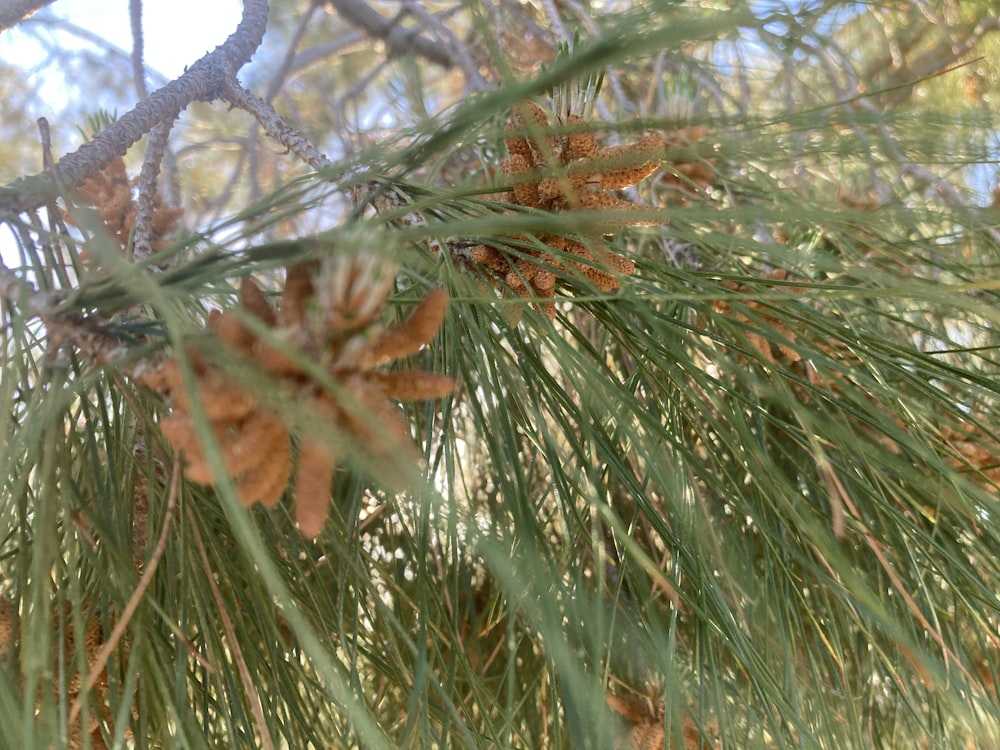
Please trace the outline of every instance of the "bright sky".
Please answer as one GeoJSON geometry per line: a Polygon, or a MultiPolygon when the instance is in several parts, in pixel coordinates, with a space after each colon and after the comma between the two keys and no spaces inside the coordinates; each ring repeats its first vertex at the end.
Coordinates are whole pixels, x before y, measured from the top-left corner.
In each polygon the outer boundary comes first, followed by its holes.
{"type": "MultiPolygon", "coordinates": [[[[183,69],[223,42],[236,27],[241,15],[242,5],[238,0],[143,0],[143,19],[145,58],[147,65],[171,79],[182,73],[183,69]]],[[[128,0],[58,0],[41,12],[51,14],[91,31],[124,50],[132,50],[128,0]]]]}
{"type": "MultiPolygon", "coordinates": [[[[189,65],[220,44],[235,30],[241,16],[242,4],[236,0],[144,0],[143,5],[144,15],[143,19],[145,56],[148,65],[172,79],[181,74],[185,65],[189,65]]],[[[65,0],[61,0],[54,5],[60,13],[72,14],[78,24],[85,24],[113,39],[125,49],[131,49],[131,34],[129,25],[127,0],[86,0],[69,3],[65,0]],[[80,12],[81,8],[88,8],[86,15],[80,12]],[[66,8],[60,8],[66,2],[66,8]]]]}
{"type": "MultiPolygon", "coordinates": [[[[242,6],[239,0],[145,0],[143,4],[143,21],[145,58],[148,65],[171,79],[181,74],[183,69],[220,44],[235,30],[240,18],[242,6]]],[[[127,0],[84,0],[75,2],[60,0],[51,6],[57,13],[104,36],[123,49],[131,50],[132,44],[127,0]]]]}

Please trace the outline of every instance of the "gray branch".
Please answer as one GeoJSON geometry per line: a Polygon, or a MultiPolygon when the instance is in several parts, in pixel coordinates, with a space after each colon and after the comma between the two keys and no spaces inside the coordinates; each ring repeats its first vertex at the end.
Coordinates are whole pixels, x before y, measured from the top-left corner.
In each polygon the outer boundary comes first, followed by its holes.
{"type": "Polygon", "coordinates": [[[11,28],[32,15],[41,8],[53,2],[53,0],[0,0],[0,32],[4,31],[11,28]]]}
{"type": "Polygon", "coordinates": [[[408,28],[399,22],[399,15],[394,19],[386,18],[372,8],[363,0],[328,0],[342,18],[352,24],[366,31],[370,36],[383,40],[392,56],[411,53],[419,55],[434,63],[446,68],[456,66],[457,62],[446,47],[421,35],[418,29],[408,28]]]}
{"type": "Polygon", "coordinates": [[[239,85],[238,81],[234,77],[229,79],[228,84],[220,97],[253,115],[266,133],[317,170],[331,165],[330,160],[315,148],[302,133],[281,118],[270,105],[239,85]]]}
{"type": "Polygon", "coordinates": [[[136,199],[136,214],[132,247],[132,257],[137,258],[146,258],[153,252],[152,247],[158,178],[172,122],[163,121],[152,130],[149,137],[145,156],[138,180],[138,193],[136,199]]]}

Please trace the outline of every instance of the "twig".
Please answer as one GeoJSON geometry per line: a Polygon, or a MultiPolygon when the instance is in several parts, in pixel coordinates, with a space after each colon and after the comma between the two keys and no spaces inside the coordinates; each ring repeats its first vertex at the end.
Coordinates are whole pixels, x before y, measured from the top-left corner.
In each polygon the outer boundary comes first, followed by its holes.
{"type": "Polygon", "coordinates": [[[541,0],[541,5],[547,20],[554,34],[559,41],[569,44],[573,39],[573,35],[563,23],[560,12],[553,0],[541,0]]]}
{"type": "MultiPolygon", "coordinates": [[[[25,24],[30,27],[40,26],[49,31],[63,31],[92,46],[100,53],[101,57],[109,66],[126,65],[131,65],[131,52],[111,43],[99,33],[57,17],[47,15],[40,18],[36,17],[27,20],[25,24]]],[[[158,86],[162,86],[170,80],[155,70],[147,70],[147,77],[151,78],[158,86]]]]}
{"type": "Polygon", "coordinates": [[[170,489],[163,520],[163,526],[155,548],[144,573],[106,641],[90,667],[85,681],[70,709],[68,723],[72,726],[78,717],[84,701],[104,671],[111,654],[117,646],[151,582],[165,549],[181,483],[181,460],[179,456],[175,459],[171,477],[170,489]]]}
{"type": "Polygon", "coordinates": [[[51,141],[49,124],[47,118],[43,117],[39,117],[36,121],[39,129],[39,133],[41,141],[43,161],[43,168],[48,169],[52,167],[53,163],[51,147],[51,141]]]}
{"type": "Polygon", "coordinates": [[[270,105],[241,86],[234,76],[226,80],[220,96],[231,104],[252,114],[268,135],[297,155],[316,170],[329,166],[332,162],[308,142],[305,136],[281,118],[270,105]]]}
{"type": "Polygon", "coordinates": [[[154,219],[156,207],[157,185],[160,167],[166,148],[168,136],[173,124],[173,120],[162,122],[155,126],[150,133],[143,163],[139,176],[136,202],[136,217],[133,225],[134,229],[131,257],[140,259],[148,257],[153,251],[152,244],[154,229],[154,219]]]}
{"type": "Polygon", "coordinates": [[[268,85],[265,99],[270,102],[281,90],[286,78],[291,72],[303,70],[322,63],[326,59],[334,57],[341,52],[369,40],[369,36],[359,29],[355,29],[345,33],[334,39],[318,43],[300,52],[295,53],[289,62],[284,62],[268,85]]]}
{"type": "Polygon", "coordinates": [[[248,62],[262,41],[267,22],[268,0],[244,0],[243,16],[235,32],[221,45],[194,63],[184,74],[162,87],[74,152],[66,155],[50,170],[40,174],[21,178],[0,188],[0,213],[7,212],[17,213],[37,207],[58,195],[61,187],[75,187],[104,167],[115,157],[124,155],[131,146],[161,122],[171,121],[185,108],[194,101],[214,98],[229,76],[248,62]]]}
{"type": "Polygon", "coordinates": [[[452,10],[443,11],[440,16],[428,12],[421,3],[413,0],[404,0],[404,9],[420,22],[424,29],[434,34],[440,39],[442,47],[446,47],[449,54],[455,63],[465,74],[467,81],[467,89],[477,90],[485,87],[486,83],[481,74],[477,65],[468,52],[468,45],[462,43],[450,28],[441,21],[462,5],[455,6],[452,10]]]}
{"type": "MultiPolygon", "coordinates": [[[[380,182],[373,181],[357,185],[351,190],[350,197],[355,207],[361,209],[369,206],[379,213],[387,213],[396,211],[408,205],[406,197],[399,191],[390,185],[380,182]]],[[[417,210],[411,210],[394,220],[402,226],[407,227],[422,227],[427,226],[427,221],[417,210]]],[[[429,250],[436,255],[451,250],[451,242],[447,242],[444,246],[438,239],[431,237],[427,239],[429,250]]],[[[466,260],[471,247],[466,249],[466,260]]]]}
{"type": "MultiPolygon", "coordinates": [[[[808,34],[802,34],[798,41],[800,47],[814,55],[826,69],[828,81],[842,102],[849,105],[843,110],[849,114],[853,108],[868,113],[882,138],[881,146],[888,151],[894,163],[898,164],[897,178],[909,177],[926,183],[932,187],[943,203],[953,208],[968,208],[968,203],[956,186],[921,165],[910,162],[885,124],[882,110],[866,98],[852,95],[848,92],[863,90],[860,79],[852,74],[849,56],[825,40],[810,41],[808,34]],[[840,85],[836,76],[837,71],[846,78],[846,85],[840,85]],[[837,60],[830,60],[831,48],[837,53],[837,60]]],[[[878,200],[884,202],[889,199],[888,190],[878,176],[874,162],[869,158],[869,172],[878,200]]],[[[971,34],[978,41],[989,33],[1000,30],[1000,19],[990,18],[979,23],[971,34]]],[[[860,126],[852,117],[849,122],[860,140],[871,154],[873,150],[869,140],[860,126]]],[[[985,228],[985,232],[994,243],[1000,244],[1000,228],[985,228]]],[[[961,46],[960,54],[966,54],[974,48],[974,44],[966,43],[961,46]]],[[[948,71],[939,69],[939,75],[948,71]]]]}
{"type": "MultiPolygon", "coordinates": [[[[880,119],[876,119],[878,129],[883,137],[883,145],[899,166],[898,173],[900,177],[906,176],[923,181],[930,185],[945,204],[953,208],[968,208],[968,204],[956,187],[945,179],[938,176],[923,166],[908,161],[905,154],[892,137],[886,125],[880,119]]],[[[857,99],[856,106],[877,116],[878,112],[871,103],[863,99],[857,99]]],[[[994,228],[986,228],[986,233],[994,243],[1000,244],[1000,229],[994,228]]]]}
{"type": "Polygon", "coordinates": [[[130,22],[133,44],[131,59],[132,63],[135,88],[140,101],[148,99],[148,92],[145,82],[144,47],[144,42],[142,24],[142,0],[130,0],[129,5],[130,22]]]}
{"type": "Polygon", "coordinates": [[[641,111],[644,115],[653,110],[655,100],[661,89],[665,67],[665,61],[666,53],[662,50],[655,58],[649,80],[649,84],[645,95],[642,100],[641,111]]]}
{"type": "Polygon", "coordinates": [[[382,60],[371,68],[368,72],[340,94],[329,108],[336,118],[342,128],[346,129],[344,122],[344,114],[347,110],[347,102],[368,90],[371,84],[390,63],[390,60],[382,60]]]}
{"type": "Polygon", "coordinates": [[[350,23],[363,29],[370,35],[383,41],[392,56],[403,55],[410,53],[419,55],[436,64],[446,68],[459,67],[459,61],[452,56],[452,51],[440,44],[421,35],[418,30],[407,28],[399,23],[400,15],[393,19],[386,18],[369,6],[362,0],[328,0],[342,18],[350,23]]]}
{"type": "Polygon", "coordinates": [[[246,694],[251,704],[251,710],[257,723],[263,750],[274,750],[274,744],[267,727],[259,694],[250,673],[238,643],[232,622],[228,615],[219,589],[192,509],[188,506],[186,512],[193,539],[200,555],[208,584],[211,590],[228,642],[228,646],[235,662],[246,694]]]}
{"type": "MultiPolygon", "coordinates": [[[[926,183],[932,186],[934,190],[944,203],[954,208],[969,208],[968,204],[956,187],[945,179],[936,175],[923,166],[911,163],[903,163],[899,170],[900,176],[907,176],[926,183]]],[[[984,228],[985,232],[995,244],[1000,245],[1000,229],[993,227],[984,228]]]]}
{"type": "Polygon", "coordinates": [[[303,15],[288,44],[285,55],[270,81],[263,97],[265,101],[270,102],[282,89],[297,60],[297,56],[295,52],[306,33],[312,24],[313,17],[319,6],[318,0],[313,0],[308,9],[303,15]]]}
{"type": "MultiPolygon", "coordinates": [[[[56,291],[39,291],[32,282],[21,278],[0,261],[0,300],[21,308],[23,321],[39,318],[44,324],[48,334],[49,357],[54,359],[54,353],[65,346],[72,345],[90,359],[100,364],[112,363],[125,358],[129,353],[128,338],[116,334],[98,314],[87,316],[76,313],[56,312],[57,308],[64,300],[63,293],[56,291]]],[[[136,375],[145,366],[139,362],[131,374],[136,375]]]]}

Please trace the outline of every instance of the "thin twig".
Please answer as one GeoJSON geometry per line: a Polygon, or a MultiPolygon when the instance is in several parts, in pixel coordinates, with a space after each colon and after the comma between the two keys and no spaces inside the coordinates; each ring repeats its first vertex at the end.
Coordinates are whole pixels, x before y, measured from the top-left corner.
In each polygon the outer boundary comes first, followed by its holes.
{"type": "MultiPolygon", "coordinates": [[[[47,15],[42,17],[34,17],[26,20],[25,24],[26,28],[40,27],[45,29],[46,33],[53,32],[64,32],[93,47],[103,61],[110,67],[116,67],[120,65],[130,65],[131,55],[129,51],[109,42],[99,33],[54,16],[47,15]]],[[[153,70],[148,72],[159,87],[165,84],[170,80],[153,70]]]]}
{"type": "Polygon", "coordinates": [[[136,201],[136,217],[134,223],[134,234],[130,258],[141,259],[148,257],[153,251],[152,244],[154,229],[158,177],[173,120],[166,120],[153,128],[149,135],[146,152],[139,177],[136,201]]]}
{"type": "Polygon", "coordinates": [[[457,9],[462,7],[460,3],[449,10],[445,10],[439,15],[428,12],[420,3],[413,0],[404,0],[404,7],[409,14],[419,21],[423,28],[437,37],[442,47],[447,47],[449,55],[466,76],[467,90],[478,90],[485,87],[486,83],[481,74],[479,68],[470,55],[468,51],[469,46],[458,39],[454,33],[442,20],[457,9]]]}
{"type": "Polygon", "coordinates": [[[203,564],[207,582],[211,590],[228,642],[228,646],[235,662],[246,694],[251,704],[251,710],[257,723],[263,750],[274,750],[274,744],[267,727],[259,694],[253,681],[239,645],[232,622],[227,613],[224,601],[215,579],[213,571],[192,509],[188,505],[186,511],[193,538],[203,564]]]}
{"type": "Polygon", "coordinates": [[[136,92],[140,101],[148,99],[148,92],[145,81],[144,48],[144,41],[142,25],[142,0],[130,0],[129,5],[130,22],[133,41],[132,53],[131,57],[134,81],[136,92]]]}
{"type": "Polygon", "coordinates": [[[456,67],[459,62],[452,57],[451,50],[421,35],[417,29],[408,28],[399,23],[400,17],[389,19],[379,13],[362,0],[328,0],[329,4],[335,8],[340,16],[348,22],[365,30],[373,37],[380,39],[385,43],[391,56],[396,56],[411,53],[419,55],[434,63],[446,68],[456,67]]]}
{"type": "Polygon", "coordinates": [[[41,142],[43,159],[43,167],[47,169],[51,168],[53,164],[53,160],[52,156],[50,130],[48,120],[44,116],[37,119],[41,142]]]}
{"type": "Polygon", "coordinates": [[[287,46],[285,55],[269,82],[263,98],[270,103],[286,84],[288,76],[292,71],[297,59],[296,50],[309,29],[313,24],[313,17],[319,5],[318,0],[313,0],[309,7],[300,20],[287,46]]]}
{"type": "Polygon", "coordinates": [[[174,461],[162,529],[155,548],[146,568],[130,598],[106,641],[90,667],[85,681],[70,709],[68,722],[72,727],[80,713],[83,702],[104,672],[111,653],[115,650],[152,580],[165,549],[181,485],[181,460],[179,456],[174,461]]]}
{"type": "Polygon", "coordinates": [[[303,134],[281,118],[270,105],[241,86],[235,77],[230,77],[225,82],[220,96],[230,103],[252,114],[268,135],[297,155],[316,170],[329,166],[332,162],[309,142],[303,134]]]}
{"type": "Polygon", "coordinates": [[[265,100],[270,101],[281,92],[286,78],[293,72],[299,72],[321,64],[328,59],[335,58],[340,53],[362,43],[370,40],[369,36],[359,29],[355,29],[346,32],[334,39],[320,42],[304,50],[295,53],[291,60],[287,64],[288,70],[284,70],[286,65],[284,61],[268,85],[265,100]]]}

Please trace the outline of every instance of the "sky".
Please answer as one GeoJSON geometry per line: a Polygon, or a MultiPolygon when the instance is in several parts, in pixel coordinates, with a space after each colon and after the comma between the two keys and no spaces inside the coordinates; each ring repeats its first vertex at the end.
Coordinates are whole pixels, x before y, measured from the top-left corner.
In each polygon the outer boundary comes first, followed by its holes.
{"type": "MultiPolygon", "coordinates": [[[[194,62],[226,39],[239,22],[241,7],[240,0],[143,0],[143,17],[145,58],[148,65],[171,79],[182,73],[185,66],[194,62]]],[[[124,50],[131,50],[132,42],[129,19],[129,0],[57,0],[43,12],[62,18],[96,33],[124,50]]]]}

